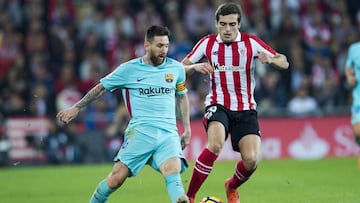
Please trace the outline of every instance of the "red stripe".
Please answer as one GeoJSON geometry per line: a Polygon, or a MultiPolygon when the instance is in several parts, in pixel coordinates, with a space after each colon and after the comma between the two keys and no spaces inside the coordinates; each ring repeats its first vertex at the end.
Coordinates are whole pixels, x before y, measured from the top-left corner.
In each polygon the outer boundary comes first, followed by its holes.
{"type": "MultiPolygon", "coordinates": [[[[206,47],[206,56],[210,64],[212,64],[212,49],[216,40],[216,35],[212,36],[214,37],[210,37],[206,47]]],[[[217,99],[216,86],[215,81],[214,72],[212,72],[211,76],[211,80],[212,86],[211,84],[212,89],[212,93],[213,93],[211,101],[211,104],[217,103],[217,99]]]]}
{"type": "MultiPolygon", "coordinates": [[[[224,105],[226,108],[230,108],[230,95],[228,90],[227,85],[226,71],[220,71],[220,76],[221,88],[223,93],[224,99],[224,105]]],[[[223,43],[219,43],[218,61],[219,65],[221,66],[225,65],[225,44],[223,43]]]]}
{"type": "Polygon", "coordinates": [[[247,55],[246,68],[246,75],[247,91],[249,107],[250,109],[254,109],[254,107],[252,103],[251,104],[251,99],[253,96],[251,92],[251,67],[252,55],[253,55],[249,38],[249,36],[247,35],[242,35],[242,41],[244,41],[245,46],[247,55]],[[244,37],[246,36],[246,38],[244,37]]]}
{"type": "MultiPolygon", "coordinates": [[[[243,108],[243,104],[241,90],[240,73],[240,71],[233,71],[234,85],[235,95],[237,96],[238,110],[242,110],[243,108]]],[[[238,42],[234,42],[232,46],[232,55],[233,53],[232,62],[233,66],[239,66],[240,62],[240,55],[238,49],[238,42]]]]}
{"type": "Polygon", "coordinates": [[[126,104],[128,112],[130,117],[132,117],[132,113],[130,101],[130,96],[129,89],[125,89],[126,104]]]}

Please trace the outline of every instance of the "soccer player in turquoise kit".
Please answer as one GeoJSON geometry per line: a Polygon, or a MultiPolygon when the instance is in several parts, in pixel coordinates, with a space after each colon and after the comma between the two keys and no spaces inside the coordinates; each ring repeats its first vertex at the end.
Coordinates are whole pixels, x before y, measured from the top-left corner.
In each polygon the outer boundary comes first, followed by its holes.
{"type": "Polygon", "coordinates": [[[123,184],[127,177],[135,177],[146,164],[162,174],[165,180],[167,191],[172,203],[188,203],[188,198],[185,194],[180,174],[187,166],[182,150],[189,144],[191,133],[189,113],[189,104],[185,82],[185,70],[181,63],[167,57],[169,45],[169,31],[167,27],[157,26],[151,26],[146,33],[144,46],[147,53],[142,57],[134,59],[120,65],[112,72],[106,76],[79,101],[71,107],[58,113],[57,118],[64,122],[68,123],[76,117],[81,109],[107,92],[121,88],[126,107],[131,118],[126,130],[124,141],[117,155],[114,159],[115,163],[111,172],[104,180],[100,182],[91,198],[90,203],[106,202],[110,195],[123,184]],[[176,122],[176,103],[179,104],[181,121],[184,127],[184,133],[179,138],[176,122]]]}
{"type": "MultiPolygon", "coordinates": [[[[360,77],[360,42],[357,42],[350,45],[346,62],[345,71],[346,80],[351,87],[353,87],[352,94],[352,104],[351,111],[352,117],[351,121],[353,128],[355,141],[360,147],[360,87],[359,83],[360,77]]],[[[360,168],[360,159],[359,157],[358,165],[360,168]]]]}

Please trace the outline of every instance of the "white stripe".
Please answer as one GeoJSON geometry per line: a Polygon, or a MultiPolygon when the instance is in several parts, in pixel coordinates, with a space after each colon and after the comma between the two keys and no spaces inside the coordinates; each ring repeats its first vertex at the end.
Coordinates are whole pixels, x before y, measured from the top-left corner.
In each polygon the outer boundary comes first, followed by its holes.
{"type": "Polygon", "coordinates": [[[235,176],[236,174],[236,177],[240,180],[244,180],[242,179],[247,178],[245,176],[236,169],[235,176]]]}
{"type": "Polygon", "coordinates": [[[204,164],[198,160],[195,162],[197,163],[203,167],[208,169],[211,170],[212,168],[212,166],[208,166],[204,164]]]}
{"type": "Polygon", "coordinates": [[[207,175],[211,174],[207,172],[201,170],[195,166],[194,165],[194,169],[203,174],[207,175]]]}

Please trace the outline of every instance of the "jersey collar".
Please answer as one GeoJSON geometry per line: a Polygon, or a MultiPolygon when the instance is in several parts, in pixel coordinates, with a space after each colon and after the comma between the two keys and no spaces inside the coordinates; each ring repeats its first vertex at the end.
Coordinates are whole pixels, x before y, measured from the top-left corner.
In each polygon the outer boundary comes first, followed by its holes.
{"type": "Polygon", "coordinates": [[[165,58],[162,64],[161,64],[157,66],[153,66],[146,63],[145,64],[144,57],[143,55],[141,58],[140,56],[140,64],[142,64],[153,67],[158,68],[163,68],[167,61],[168,61],[168,57],[165,57],[165,58]]]}

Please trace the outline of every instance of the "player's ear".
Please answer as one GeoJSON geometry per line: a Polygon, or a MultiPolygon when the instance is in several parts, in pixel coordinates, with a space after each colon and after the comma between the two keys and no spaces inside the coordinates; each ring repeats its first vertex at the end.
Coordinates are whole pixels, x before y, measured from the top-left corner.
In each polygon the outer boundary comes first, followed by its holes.
{"type": "Polygon", "coordinates": [[[146,41],[144,41],[144,49],[147,51],[150,47],[150,42],[146,41]]]}

